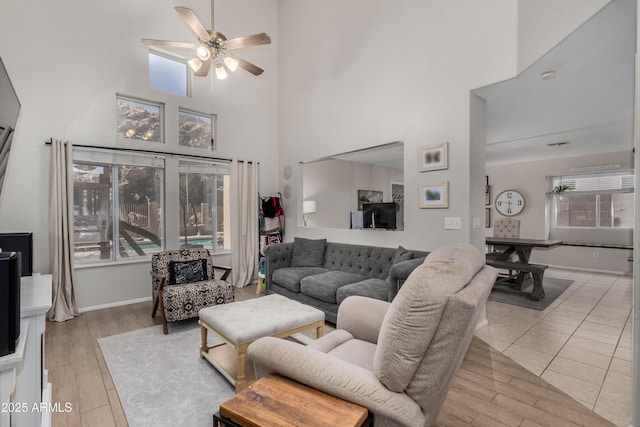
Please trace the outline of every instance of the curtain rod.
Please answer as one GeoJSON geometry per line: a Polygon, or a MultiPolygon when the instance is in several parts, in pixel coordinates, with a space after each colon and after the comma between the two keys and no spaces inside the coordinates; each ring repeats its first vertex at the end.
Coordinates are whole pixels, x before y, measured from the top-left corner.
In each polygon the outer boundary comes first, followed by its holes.
{"type": "MultiPolygon", "coordinates": [[[[85,148],[102,149],[116,151],[139,152],[137,153],[154,154],[171,156],[197,158],[200,159],[210,160],[227,161],[231,163],[232,159],[217,157],[211,157],[199,155],[185,154],[179,154],[175,153],[158,151],[141,149],[127,148],[109,147],[77,144],[73,144],[73,147],[85,148]]],[[[254,163],[259,164],[259,162],[249,161],[238,159],[238,162],[254,163]]],[[[47,141],[45,141],[45,145],[52,145],[52,137],[47,141]]]]}

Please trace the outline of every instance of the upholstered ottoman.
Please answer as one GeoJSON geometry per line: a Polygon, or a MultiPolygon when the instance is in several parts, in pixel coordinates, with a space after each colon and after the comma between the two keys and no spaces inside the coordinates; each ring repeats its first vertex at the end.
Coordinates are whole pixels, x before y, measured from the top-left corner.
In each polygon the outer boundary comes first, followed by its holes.
{"type": "Polygon", "coordinates": [[[269,336],[284,338],[309,329],[315,328],[317,337],[322,337],[324,322],[324,312],[277,294],[272,294],[263,297],[204,308],[199,311],[199,322],[201,326],[201,357],[207,360],[236,387],[236,392],[246,388],[248,384],[245,372],[246,350],[249,345],[258,338],[269,336]],[[235,350],[237,358],[237,375],[234,375],[213,357],[211,350],[226,344],[235,350]],[[209,330],[221,338],[224,342],[209,346],[207,340],[209,330]]]}

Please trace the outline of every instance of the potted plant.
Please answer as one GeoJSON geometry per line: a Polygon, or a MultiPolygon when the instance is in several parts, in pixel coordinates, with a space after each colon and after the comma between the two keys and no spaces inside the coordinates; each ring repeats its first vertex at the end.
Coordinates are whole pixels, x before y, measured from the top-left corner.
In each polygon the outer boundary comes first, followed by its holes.
{"type": "Polygon", "coordinates": [[[552,191],[545,193],[548,195],[559,195],[563,194],[568,191],[574,190],[574,186],[565,184],[561,184],[556,186],[555,186],[552,191]]]}

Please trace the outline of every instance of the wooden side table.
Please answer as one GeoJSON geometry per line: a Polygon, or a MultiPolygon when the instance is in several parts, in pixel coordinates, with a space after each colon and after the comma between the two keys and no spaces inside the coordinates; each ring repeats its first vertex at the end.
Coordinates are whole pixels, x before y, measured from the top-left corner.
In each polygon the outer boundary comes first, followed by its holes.
{"type": "Polygon", "coordinates": [[[341,399],[284,377],[275,374],[271,374],[257,381],[227,401],[220,405],[219,414],[213,414],[214,427],[224,426],[257,427],[281,427],[298,425],[308,427],[320,427],[339,426],[344,427],[370,425],[372,418],[368,416],[367,408],[341,399]]]}

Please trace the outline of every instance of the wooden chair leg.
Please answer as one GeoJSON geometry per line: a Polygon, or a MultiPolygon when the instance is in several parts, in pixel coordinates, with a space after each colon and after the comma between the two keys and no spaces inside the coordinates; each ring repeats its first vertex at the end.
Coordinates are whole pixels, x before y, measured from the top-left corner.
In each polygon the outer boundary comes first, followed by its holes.
{"type": "Polygon", "coordinates": [[[165,316],[164,310],[161,314],[163,330],[164,335],[167,335],[168,333],[168,323],[166,319],[166,314],[165,316]]]}
{"type": "Polygon", "coordinates": [[[155,317],[158,308],[159,302],[159,296],[157,292],[154,301],[151,317],[155,317]]]}
{"type": "Polygon", "coordinates": [[[168,333],[168,324],[165,312],[164,305],[162,301],[163,293],[161,289],[158,293],[157,298],[157,303],[160,310],[161,317],[163,329],[163,332],[166,336],[168,333]]]}

